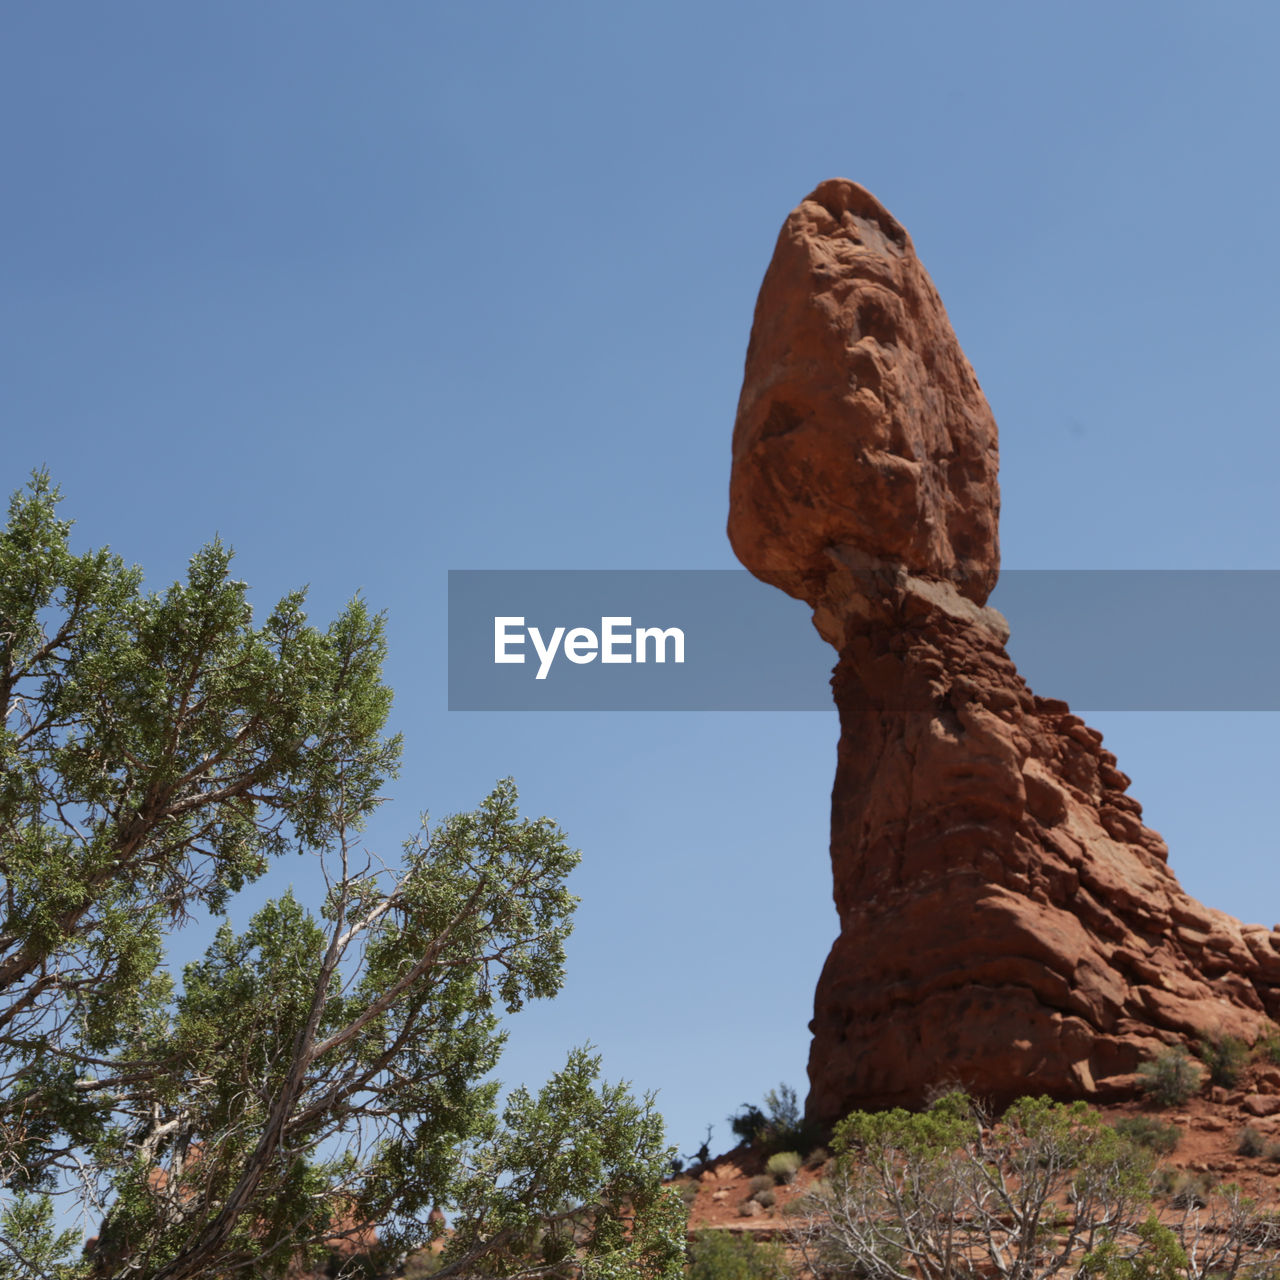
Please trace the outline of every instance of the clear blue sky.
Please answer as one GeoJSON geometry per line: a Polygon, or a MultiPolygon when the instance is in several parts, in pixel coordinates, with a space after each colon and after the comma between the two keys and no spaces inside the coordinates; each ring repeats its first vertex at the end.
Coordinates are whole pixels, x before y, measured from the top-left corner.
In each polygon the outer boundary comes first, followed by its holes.
{"type": "MultiPolygon", "coordinates": [[[[1278,325],[1277,9],[1265,4],[747,4],[127,3],[0,8],[1,207],[0,372],[6,492],[48,463],[85,546],[107,542],[162,587],[215,531],[232,544],[260,602],[310,582],[314,617],[325,620],[357,589],[389,613],[396,726],[407,735],[406,768],[371,838],[392,849],[420,811],[470,807],[500,775],[515,775],[529,810],[556,816],[586,855],[573,886],[582,897],[565,994],[515,1021],[503,1078],[538,1082],[576,1041],[598,1043],[609,1074],[659,1091],[675,1142],[689,1152],[709,1121],[727,1147],[726,1113],[784,1079],[803,1088],[812,990],[835,929],[826,852],[835,714],[448,714],[444,699],[445,572],[450,568],[731,567],[724,530],[731,426],[755,293],[785,213],[822,178],[845,175],[870,187],[910,229],[1001,423],[1004,561],[1009,567],[1277,567],[1275,355],[1278,325]]],[[[1190,890],[1212,904],[1269,925],[1280,918],[1272,800],[1277,753],[1274,715],[1095,715],[1190,890]]],[[[309,872],[295,860],[272,876],[276,888],[309,872]]]]}

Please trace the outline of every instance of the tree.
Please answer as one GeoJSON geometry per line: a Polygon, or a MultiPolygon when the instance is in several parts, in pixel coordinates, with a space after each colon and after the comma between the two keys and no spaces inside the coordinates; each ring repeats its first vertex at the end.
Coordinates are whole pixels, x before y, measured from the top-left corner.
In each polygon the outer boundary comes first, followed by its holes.
{"type": "Polygon", "coordinates": [[[1206,1190],[1204,1198],[1185,1201],[1178,1217],[1151,1209],[1151,1156],[1082,1102],[1063,1104],[1044,1097],[1019,1099],[996,1121],[961,1093],[944,1095],[926,1112],[853,1113],[837,1126],[832,1141],[837,1155],[829,1176],[799,1203],[790,1235],[813,1275],[853,1275],[869,1280],[971,1280],[978,1276],[1017,1280],[1047,1280],[1055,1276],[1100,1280],[1273,1280],[1280,1271],[1280,1223],[1232,1184],[1206,1190]]]}
{"type": "Polygon", "coordinates": [[[764,1097],[764,1110],[755,1104],[744,1103],[740,1111],[728,1118],[731,1130],[745,1145],[762,1151],[811,1150],[815,1144],[815,1131],[802,1117],[798,1097],[795,1088],[782,1081],[776,1090],[769,1090],[764,1097]]]}
{"type": "Polygon", "coordinates": [[[1122,1243],[1107,1232],[1102,1242],[1083,1259],[1079,1273],[1084,1280],[1180,1280],[1186,1276],[1189,1260],[1174,1231],[1160,1222],[1156,1215],[1152,1214],[1134,1229],[1134,1241],[1122,1243]]]}
{"type": "Polygon", "coordinates": [[[809,1196],[798,1217],[794,1240],[816,1272],[849,1272],[878,1280],[955,1280],[981,1274],[1013,1280],[1040,1280],[1062,1273],[1071,1275],[1087,1253],[1133,1233],[1148,1200],[1149,1157],[1122,1139],[1083,1104],[1060,1104],[1045,1098],[1022,1098],[997,1122],[983,1116],[963,1094],[944,1095],[926,1112],[853,1113],[837,1126],[832,1141],[837,1157],[830,1178],[809,1196]]]}
{"type": "Polygon", "coordinates": [[[1171,1226],[1186,1261],[1184,1273],[1188,1280],[1273,1280],[1280,1271],[1280,1224],[1273,1211],[1265,1210],[1257,1201],[1245,1196],[1238,1184],[1228,1183],[1209,1190],[1204,1196],[1184,1198],[1179,1218],[1171,1226]]]}
{"type": "Polygon", "coordinates": [[[689,1264],[688,1280],[787,1280],[791,1272],[784,1248],[778,1241],[759,1241],[749,1235],[737,1235],[716,1229],[698,1231],[689,1248],[689,1264]]]}
{"type": "Polygon", "coordinates": [[[455,1226],[441,1272],[523,1273],[556,1263],[660,1275],[678,1263],[659,1177],[669,1155],[652,1101],[599,1082],[599,1059],[580,1049],[536,1096],[516,1089],[498,1115],[501,1016],[558,991],[574,901],[564,883],[578,856],[550,820],[521,818],[509,779],[472,812],[419,828],[394,869],[358,851],[358,835],[397,766],[400,742],[384,733],[391,695],[381,680],[384,622],[357,599],[323,632],[307,623],[302,592],[289,594],[255,627],[245,584],[230,577],[231,553],[216,541],[192,557],[186,579],[162,594],[144,594],[139,572],[105,550],[74,554],[47,475],[13,497],[0,549],[0,889],[0,1177],[14,1196],[0,1223],[0,1275],[24,1275],[32,1256],[64,1275],[180,1277],[275,1274],[336,1236],[364,1242],[375,1225],[388,1258],[439,1233],[431,1208],[452,1208],[455,1226]],[[241,933],[225,922],[178,983],[162,965],[167,935],[225,911],[233,896],[289,850],[313,857],[327,892],[317,911],[287,895],[262,905],[241,933]],[[103,1223],[89,1259],[60,1259],[49,1197],[74,1192],[103,1223]]]}

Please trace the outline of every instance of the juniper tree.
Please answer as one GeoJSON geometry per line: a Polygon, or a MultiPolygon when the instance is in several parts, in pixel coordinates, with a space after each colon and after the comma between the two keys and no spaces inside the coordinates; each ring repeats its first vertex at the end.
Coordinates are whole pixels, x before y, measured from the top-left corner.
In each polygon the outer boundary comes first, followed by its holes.
{"type": "Polygon", "coordinates": [[[559,990],[574,900],[564,882],[579,857],[550,820],[521,818],[509,780],[472,812],[419,828],[390,867],[359,851],[358,836],[398,763],[400,740],[385,733],[391,694],[382,681],[384,622],[356,599],[323,631],[307,622],[302,592],[287,594],[258,626],[227,549],[215,541],[192,557],[185,580],[158,594],[144,592],[141,573],[104,549],[75,555],[49,479],[40,473],[11,502],[0,553],[0,1057],[0,1177],[10,1196],[0,1221],[0,1275],[181,1277],[271,1274],[340,1235],[366,1243],[374,1226],[388,1258],[429,1238],[433,1206],[455,1215],[443,1271],[516,1274],[569,1264],[602,1274],[663,1275],[680,1265],[682,1232],[657,1185],[668,1155],[652,1100],[600,1082],[598,1058],[580,1049],[538,1095],[516,1089],[500,1112],[494,1070],[504,1039],[501,1017],[559,990]],[[314,909],[288,894],[261,906],[242,931],[225,922],[179,979],[163,964],[167,938],[223,914],[236,895],[288,851],[309,855],[325,891],[314,909]],[[80,1259],[52,1214],[49,1199],[72,1191],[103,1221],[95,1249],[80,1259]],[[639,1214],[631,1233],[620,1230],[623,1210],[639,1214]]]}

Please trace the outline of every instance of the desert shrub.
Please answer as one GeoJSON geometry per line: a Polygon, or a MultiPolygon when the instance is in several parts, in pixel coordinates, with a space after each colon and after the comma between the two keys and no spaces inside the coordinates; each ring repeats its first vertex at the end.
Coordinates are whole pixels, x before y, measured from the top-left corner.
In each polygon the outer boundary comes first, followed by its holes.
{"type": "Polygon", "coordinates": [[[1153,1214],[1134,1229],[1135,1242],[1120,1242],[1105,1230],[1103,1242],[1088,1253],[1081,1264],[1080,1277],[1096,1277],[1100,1280],[1183,1280],[1190,1262],[1174,1230],[1164,1224],[1153,1214]]]}
{"type": "Polygon", "coordinates": [[[1207,1204],[1212,1185],[1210,1177],[1206,1174],[1176,1169],[1163,1168],[1158,1170],[1153,1182],[1153,1191],[1157,1198],[1166,1201],[1171,1208],[1184,1210],[1204,1208],[1207,1204]]]}
{"type": "Polygon", "coordinates": [[[728,1122],[733,1133],[741,1142],[751,1147],[760,1145],[767,1130],[767,1119],[762,1110],[754,1104],[744,1103],[740,1111],[728,1117],[728,1122]]]}
{"type": "Polygon", "coordinates": [[[1202,1175],[1185,1176],[1169,1199],[1170,1206],[1176,1209],[1201,1209],[1207,1207],[1208,1202],[1206,1198],[1209,1189],[1202,1175]]]}
{"type": "Polygon", "coordinates": [[[1183,1197],[1184,1217],[1170,1224],[1192,1265],[1177,1275],[1191,1280],[1274,1280],[1280,1271],[1280,1226],[1273,1211],[1264,1210],[1256,1200],[1246,1196],[1236,1183],[1212,1187],[1207,1177],[1202,1177],[1200,1184],[1185,1191],[1183,1197]]]}
{"type": "Polygon", "coordinates": [[[777,1197],[775,1191],[769,1188],[756,1191],[751,1198],[757,1203],[766,1209],[771,1208],[776,1204],[777,1197]]]}
{"type": "Polygon", "coordinates": [[[1254,1126],[1246,1126],[1240,1132],[1235,1150],[1237,1154],[1248,1157],[1258,1157],[1264,1154],[1267,1144],[1261,1133],[1254,1126]]]}
{"type": "Polygon", "coordinates": [[[803,1160],[799,1153],[792,1151],[774,1153],[766,1163],[766,1171],[772,1176],[773,1180],[779,1183],[789,1183],[793,1181],[796,1174],[802,1166],[803,1160]]]}
{"type": "Polygon", "coordinates": [[[705,1230],[696,1234],[689,1248],[688,1280],[786,1280],[788,1273],[785,1254],[780,1244],[772,1242],[758,1242],[749,1236],[739,1236],[725,1231],[705,1230]]]}
{"type": "Polygon", "coordinates": [[[1138,1072],[1141,1086],[1151,1101],[1159,1106],[1169,1107],[1185,1103],[1199,1088],[1201,1081],[1201,1070],[1183,1047],[1179,1046],[1165,1051],[1152,1060],[1140,1065],[1138,1072]]]}
{"type": "Polygon", "coordinates": [[[1168,1154],[1175,1150],[1181,1137],[1181,1130],[1175,1125],[1163,1122],[1151,1116],[1123,1117],[1111,1126],[1123,1137],[1133,1144],[1158,1154],[1168,1154]]]}
{"type": "Polygon", "coordinates": [[[833,1142],[836,1158],[788,1219],[790,1242],[813,1274],[938,1280],[994,1274],[1033,1280],[1071,1273],[1105,1226],[1127,1240],[1147,1213],[1151,1156],[1125,1140],[1083,1103],[1068,1105],[1041,1098],[1021,1098],[998,1120],[981,1114],[970,1099],[957,1093],[939,1098],[926,1112],[855,1112],[836,1126],[833,1142]],[[1072,1212],[1061,1209],[1070,1196],[1072,1212]]]}
{"type": "Polygon", "coordinates": [[[1276,1280],[1280,1275],[1280,1221],[1232,1185],[1214,1187],[1209,1177],[1166,1168],[1152,1178],[1152,1155],[1117,1133],[1083,1103],[1067,1105],[1040,1098],[1021,1098],[997,1121],[956,1095],[923,1112],[855,1113],[836,1127],[827,1178],[787,1206],[788,1239],[810,1274],[835,1280],[978,1280],[1276,1280]],[[1164,1203],[1153,1213],[1152,1187],[1164,1203]]]}
{"type": "Polygon", "coordinates": [[[1264,1144],[1263,1149],[1261,1153],[1263,1158],[1274,1163],[1280,1163],[1280,1143],[1273,1141],[1269,1141],[1264,1144]]]}
{"type": "Polygon", "coordinates": [[[699,1189],[699,1184],[691,1179],[674,1184],[680,1196],[686,1207],[690,1207],[696,1199],[699,1189]]]}
{"type": "Polygon", "coordinates": [[[1275,1065],[1280,1065],[1280,1029],[1272,1025],[1255,1043],[1252,1049],[1253,1059],[1275,1065]]]}
{"type": "Polygon", "coordinates": [[[805,1158],[803,1167],[810,1170],[821,1168],[830,1158],[830,1153],[825,1146],[816,1146],[805,1158]]]}
{"type": "Polygon", "coordinates": [[[425,1280],[439,1270],[442,1264],[440,1254],[429,1249],[423,1249],[409,1257],[403,1264],[402,1273],[403,1280],[425,1280]]]}
{"type": "Polygon", "coordinates": [[[783,1082],[776,1090],[767,1091],[764,1100],[764,1108],[745,1102],[741,1110],[728,1118],[731,1129],[741,1142],[756,1150],[771,1151],[797,1150],[808,1151],[814,1144],[814,1131],[802,1118],[796,1090],[783,1082]]]}
{"type": "Polygon", "coordinates": [[[1210,1083],[1230,1088],[1237,1083],[1249,1057],[1249,1048],[1241,1038],[1229,1035],[1219,1035],[1200,1039],[1200,1056],[1208,1071],[1210,1083]]]}
{"type": "Polygon", "coordinates": [[[769,1174],[761,1174],[751,1178],[749,1184],[750,1190],[753,1194],[760,1191],[772,1188],[775,1184],[775,1179],[769,1174]]]}

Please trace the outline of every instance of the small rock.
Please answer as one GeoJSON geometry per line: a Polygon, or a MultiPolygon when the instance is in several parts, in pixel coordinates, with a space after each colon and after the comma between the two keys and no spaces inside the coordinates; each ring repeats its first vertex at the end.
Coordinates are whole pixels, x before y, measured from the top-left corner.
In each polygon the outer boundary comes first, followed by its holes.
{"type": "Polygon", "coordinates": [[[763,1213],[763,1208],[759,1203],[754,1200],[747,1200],[740,1205],[738,1209],[739,1216],[746,1217],[753,1217],[763,1213]]]}
{"type": "Polygon", "coordinates": [[[1251,1094],[1244,1098],[1241,1104],[1242,1108],[1250,1114],[1259,1117],[1269,1117],[1280,1113],[1280,1096],[1272,1095],[1251,1094]]]}
{"type": "Polygon", "coordinates": [[[712,1194],[712,1200],[718,1202],[723,1201],[728,1198],[730,1193],[727,1189],[721,1189],[712,1194]]]}
{"type": "Polygon", "coordinates": [[[1280,1067],[1269,1065],[1257,1067],[1254,1073],[1255,1085],[1258,1092],[1267,1094],[1280,1093],[1280,1067]]]}

